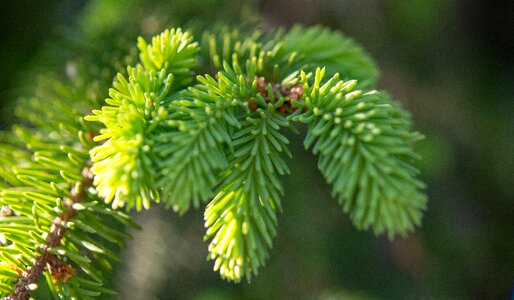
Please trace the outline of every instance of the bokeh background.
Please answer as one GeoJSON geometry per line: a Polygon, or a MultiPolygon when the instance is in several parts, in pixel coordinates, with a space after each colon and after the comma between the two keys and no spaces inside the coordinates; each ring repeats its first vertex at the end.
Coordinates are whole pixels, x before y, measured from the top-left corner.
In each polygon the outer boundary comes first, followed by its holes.
{"type": "MultiPolygon", "coordinates": [[[[33,95],[38,77],[48,72],[63,72],[69,59],[76,58],[97,62],[132,55],[137,35],[149,36],[172,24],[186,25],[196,19],[207,24],[222,21],[236,24],[253,23],[267,29],[296,23],[319,24],[341,30],[361,44],[376,60],[382,72],[379,88],[387,90],[413,114],[416,128],[427,136],[417,149],[425,158],[419,165],[428,188],[429,202],[423,226],[408,238],[398,238],[393,241],[354,229],[330,194],[330,190],[317,170],[315,157],[302,150],[301,136],[291,136],[294,158],[289,162],[293,175],[285,177],[286,194],[277,237],[268,263],[251,282],[237,285],[224,282],[212,270],[212,262],[206,261],[207,245],[202,240],[204,230],[201,211],[192,211],[181,218],[158,207],[133,216],[144,229],[132,232],[134,237],[122,254],[123,262],[112,276],[112,283],[120,292],[119,299],[414,299],[423,298],[446,299],[508,299],[514,283],[514,1],[508,0],[267,0],[253,1],[231,0],[124,0],[71,1],[57,0],[0,1],[0,128],[7,128],[16,121],[13,112],[16,99],[33,95]]],[[[99,74],[108,78],[113,75],[100,69],[99,74]]]]}

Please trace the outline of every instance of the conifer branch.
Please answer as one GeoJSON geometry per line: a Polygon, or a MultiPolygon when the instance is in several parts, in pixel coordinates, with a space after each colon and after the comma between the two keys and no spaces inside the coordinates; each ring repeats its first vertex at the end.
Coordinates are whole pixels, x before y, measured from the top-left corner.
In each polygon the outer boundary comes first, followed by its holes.
{"type": "Polygon", "coordinates": [[[280,127],[285,127],[289,125],[286,119],[276,112],[273,103],[269,103],[267,111],[260,108],[256,111],[260,118],[248,118],[234,135],[234,151],[231,157],[230,172],[226,173],[218,190],[217,196],[210,202],[205,211],[205,225],[208,229],[205,239],[213,238],[209,247],[210,259],[215,260],[215,270],[220,270],[221,277],[238,282],[245,276],[250,281],[252,272],[257,274],[259,267],[263,265],[268,254],[268,250],[272,245],[272,239],[276,234],[277,219],[276,212],[282,210],[281,199],[284,190],[277,175],[283,175],[290,172],[283,159],[284,155],[291,155],[287,147],[287,140],[279,131],[280,127]],[[257,142],[252,141],[257,138],[257,142]]]}
{"type": "Polygon", "coordinates": [[[411,131],[409,119],[401,107],[385,94],[375,91],[366,92],[355,90],[356,82],[340,80],[338,73],[327,81],[323,80],[326,70],[318,68],[311,81],[312,73],[308,74],[302,72],[301,77],[305,90],[302,104],[308,110],[292,119],[310,124],[309,130],[304,143],[306,148],[313,146],[313,152],[320,155],[318,166],[328,182],[333,184],[333,195],[337,196],[345,212],[349,213],[356,227],[360,229],[371,229],[377,234],[386,233],[392,239],[396,234],[405,235],[415,227],[420,225],[422,213],[426,205],[426,197],[420,190],[424,188],[424,184],[416,178],[418,170],[411,164],[420,157],[413,152],[413,144],[424,137],[420,134],[411,131]]]}
{"type": "Polygon", "coordinates": [[[40,284],[40,277],[44,277],[47,285],[54,298],[92,299],[93,295],[112,294],[110,290],[103,288],[104,274],[111,266],[110,260],[117,260],[117,255],[104,246],[105,241],[123,246],[123,240],[130,237],[119,228],[132,225],[127,215],[113,211],[97,200],[96,194],[92,189],[88,150],[93,145],[90,140],[97,130],[80,121],[78,108],[87,107],[84,102],[76,102],[77,94],[84,95],[80,88],[71,84],[67,86],[56,80],[45,80],[40,83],[39,99],[29,102],[18,112],[28,126],[17,125],[3,137],[0,152],[2,184],[0,192],[0,204],[5,215],[0,217],[0,296],[15,299],[26,299],[40,284]],[[56,123],[49,122],[50,116],[55,116],[56,123]],[[76,114],[74,119],[69,113],[76,114]],[[110,222],[110,227],[103,223],[110,222]]]}
{"type": "Polygon", "coordinates": [[[103,241],[122,246],[127,236],[123,230],[106,226],[103,218],[116,220],[120,227],[131,226],[130,218],[118,208],[141,210],[161,201],[181,214],[212,198],[205,210],[206,240],[210,240],[209,257],[224,279],[239,282],[244,276],[248,280],[264,265],[277,232],[278,214],[282,209],[283,188],[280,177],[290,172],[285,158],[292,156],[283,129],[293,129],[296,122],[309,124],[304,144],[319,156],[319,169],[333,187],[333,193],[358,229],[372,229],[377,234],[404,235],[420,224],[427,200],[413,164],[417,157],[412,145],[423,136],[412,131],[409,115],[383,92],[365,91],[374,85],[378,72],[371,59],[352,41],[340,34],[320,27],[306,28],[297,26],[287,31],[283,30],[273,33],[234,31],[227,28],[215,28],[211,33],[203,32],[201,44],[195,42],[192,35],[179,29],[168,30],[153,38],[150,44],[140,37],[138,43],[140,63],[128,67],[116,76],[103,107],[99,108],[95,101],[84,101],[84,93],[54,82],[41,103],[33,100],[21,114],[36,131],[21,126],[13,128],[14,144],[0,148],[0,202],[7,217],[0,217],[0,255],[6,262],[0,262],[0,292],[8,299],[27,299],[38,278],[44,275],[53,297],[89,299],[112,291],[102,288],[104,278],[92,263],[110,267],[110,261],[119,259],[115,253],[103,246],[103,241]],[[84,119],[77,117],[92,107],[96,109],[84,119]],[[47,110],[49,106],[57,108],[55,112],[47,110]]]}
{"type": "Polygon", "coordinates": [[[93,178],[90,172],[89,167],[85,167],[81,174],[82,180],[72,188],[70,193],[71,199],[66,199],[63,204],[64,208],[64,212],[54,219],[51,226],[46,239],[46,243],[40,246],[41,254],[35,258],[35,263],[21,275],[17,283],[14,288],[14,294],[3,298],[5,300],[28,300],[30,292],[34,287],[47,266],[50,268],[50,272],[53,278],[58,279],[62,278],[65,282],[77,272],[72,267],[67,265],[52,254],[48,250],[59,246],[67,231],[67,227],[62,224],[68,222],[74,217],[77,212],[73,207],[74,204],[79,202],[86,197],[88,188],[92,186],[93,178]]]}

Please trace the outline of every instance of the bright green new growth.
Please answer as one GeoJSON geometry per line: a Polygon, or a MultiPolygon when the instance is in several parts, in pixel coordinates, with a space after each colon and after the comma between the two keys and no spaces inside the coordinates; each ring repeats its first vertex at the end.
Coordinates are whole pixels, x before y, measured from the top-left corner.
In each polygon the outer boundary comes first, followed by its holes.
{"type": "MultiPolygon", "coordinates": [[[[85,122],[65,112],[75,111],[73,91],[66,93],[65,102],[47,100],[61,112],[54,115],[42,106],[32,103],[35,113],[23,116],[39,129],[35,135],[21,128],[14,131],[20,144],[4,145],[0,151],[0,191],[0,203],[14,213],[0,218],[0,254],[5,262],[0,265],[0,290],[3,295],[11,294],[19,272],[29,268],[45,247],[61,262],[68,262],[81,271],[79,276],[70,273],[66,282],[47,269],[45,273],[52,291],[59,295],[67,293],[81,299],[104,292],[101,276],[75,253],[88,250],[87,260],[100,260],[108,265],[104,257],[116,258],[88,235],[95,233],[109,242],[121,243],[121,233],[87,221],[96,212],[128,224],[126,215],[106,207],[142,210],[159,201],[181,214],[210,200],[205,211],[206,240],[210,240],[209,257],[224,279],[239,282],[244,276],[249,280],[265,262],[277,231],[277,214],[282,208],[283,186],[280,177],[290,172],[285,159],[291,155],[284,129],[294,130],[294,122],[308,124],[305,146],[319,156],[319,168],[333,188],[333,193],[358,229],[370,229],[377,234],[404,235],[420,224],[427,199],[420,191],[423,187],[412,164],[417,158],[412,146],[422,135],[411,131],[410,118],[397,103],[381,92],[359,90],[372,88],[378,73],[371,59],[354,43],[340,34],[318,27],[309,28],[295,27],[288,32],[247,34],[222,28],[203,33],[201,44],[196,43],[190,34],[179,29],[168,30],[157,36],[148,45],[142,37],[138,41],[140,63],[117,75],[104,106],[85,117],[85,122]],[[52,232],[51,223],[64,216],[69,217],[63,225],[67,230],[57,245],[49,245],[44,235],[52,232]],[[83,184],[93,184],[77,196],[83,184]],[[37,112],[45,112],[48,117],[39,117],[37,112]],[[26,143],[29,150],[17,150],[26,143]],[[86,293],[84,286],[98,293],[86,293]],[[24,166],[11,170],[6,166],[24,166]],[[72,199],[69,207],[62,204],[72,199]],[[95,147],[90,138],[99,143],[95,147]]],[[[81,101],[80,115],[98,104],[81,101]]],[[[63,94],[65,86],[54,89],[63,94]]]]}
{"type": "MultiPolygon", "coordinates": [[[[290,155],[287,138],[281,133],[281,128],[291,127],[291,122],[297,121],[310,124],[304,145],[320,155],[319,166],[345,211],[349,214],[358,229],[371,229],[378,234],[385,232],[392,238],[396,233],[405,234],[420,222],[426,199],[418,190],[424,186],[415,177],[417,172],[409,163],[416,158],[411,146],[421,135],[410,132],[409,119],[397,104],[380,92],[353,90],[358,84],[355,80],[344,81],[339,79],[354,76],[364,81],[363,87],[375,81],[376,72],[368,58],[351,42],[337,34],[320,28],[306,29],[295,27],[290,32],[267,36],[256,34],[245,41],[238,32],[225,32],[224,41],[218,41],[216,36],[203,35],[209,45],[208,57],[201,57],[220,70],[213,79],[210,75],[198,76],[196,84],[185,90],[170,93],[143,87],[141,95],[125,93],[126,100],[140,103],[140,127],[135,119],[125,126],[122,121],[132,110],[117,111],[118,122],[108,122],[104,119],[113,114],[109,105],[90,120],[99,120],[107,126],[99,140],[105,137],[129,134],[131,139],[119,140],[119,148],[108,142],[92,150],[97,185],[100,195],[107,185],[106,201],[110,201],[116,190],[125,197],[134,197],[127,206],[140,209],[161,195],[165,203],[181,213],[214,196],[205,211],[206,239],[211,239],[209,259],[215,260],[215,267],[225,279],[239,281],[244,275],[248,278],[264,263],[276,232],[277,220],[276,212],[280,211],[283,188],[279,176],[289,172],[283,156],[290,155]],[[317,69],[314,77],[303,72],[319,65],[329,68],[317,69]],[[323,78],[326,70],[334,76],[327,81],[323,78]],[[149,112],[160,110],[159,114],[142,114],[144,109],[149,112]],[[142,192],[143,205],[139,204],[138,192],[142,192]],[[112,156],[112,162],[106,156],[105,151],[112,156]],[[126,166],[142,166],[138,170],[126,166]]],[[[192,38],[182,39],[187,35],[178,30],[164,33],[149,45],[140,39],[141,59],[147,75],[153,79],[149,71],[159,73],[155,86],[164,86],[166,76],[182,76],[181,82],[193,81],[183,74],[190,74],[190,69],[183,68],[174,73],[174,66],[203,67],[194,65],[194,50],[181,55],[180,49],[193,49],[192,38]]],[[[127,84],[121,76],[114,87],[127,84]]],[[[134,84],[145,79],[141,78],[128,80],[134,84]]],[[[108,98],[107,104],[118,105],[108,98]]]]}
{"type": "Polygon", "coordinates": [[[138,48],[140,52],[140,60],[142,65],[146,71],[150,71],[159,72],[164,71],[165,74],[174,74],[176,89],[183,87],[192,81],[194,74],[192,70],[196,65],[196,56],[198,49],[198,44],[193,41],[193,37],[187,32],[183,32],[180,28],[163,31],[163,33],[153,38],[151,45],[148,45],[144,39],[140,37],[138,40],[138,48]]]}
{"type": "Polygon", "coordinates": [[[92,149],[91,155],[94,165],[91,170],[95,176],[95,186],[100,196],[108,203],[113,202],[113,209],[127,204],[127,208],[136,207],[139,211],[143,206],[148,208],[151,199],[158,199],[158,194],[154,187],[153,159],[150,151],[151,139],[148,135],[168,113],[159,105],[167,95],[173,82],[172,74],[165,74],[164,70],[156,74],[152,71],[148,72],[139,65],[135,68],[129,67],[127,71],[129,75],[128,81],[123,75],[119,74],[113,88],[110,92],[110,98],[105,101],[112,106],[105,106],[100,110],[92,111],[97,116],[88,116],[85,120],[102,122],[107,127],[100,131],[101,135],[95,136],[94,141],[101,141],[108,139],[103,144],[92,149]]]}
{"type": "Polygon", "coordinates": [[[179,90],[192,80],[191,68],[195,66],[195,56],[197,52],[197,44],[192,42],[192,36],[179,30],[172,29],[154,37],[151,45],[147,45],[143,38],[139,38],[138,45],[142,64],[127,69],[128,81],[120,72],[109,93],[110,97],[105,102],[110,105],[94,111],[95,116],[87,116],[85,120],[102,122],[106,128],[101,130],[100,135],[95,137],[95,141],[106,141],[92,150],[91,155],[94,165],[91,170],[95,176],[95,185],[99,194],[108,203],[113,202],[113,208],[126,206],[128,210],[134,206],[140,211],[143,207],[149,208],[151,201],[160,202],[160,192],[156,186],[158,160],[152,148],[156,137],[169,126],[165,121],[169,111],[164,107],[170,102],[170,91],[179,90]]]}

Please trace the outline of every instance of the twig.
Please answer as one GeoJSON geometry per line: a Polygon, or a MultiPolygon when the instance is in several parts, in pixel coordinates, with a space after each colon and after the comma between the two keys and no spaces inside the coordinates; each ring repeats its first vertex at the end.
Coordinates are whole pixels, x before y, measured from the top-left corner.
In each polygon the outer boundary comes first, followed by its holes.
{"type": "Polygon", "coordinates": [[[84,168],[81,174],[82,180],[80,184],[73,187],[70,194],[71,198],[64,201],[64,212],[54,219],[46,240],[46,243],[41,246],[41,254],[35,258],[35,264],[22,274],[14,288],[13,294],[3,298],[3,300],[28,300],[30,295],[31,286],[37,283],[38,279],[42,274],[48,265],[54,279],[58,279],[62,278],[66,281],[76,272],[72,267],[59,260],[56,256],[49,253],[49,250],[60,245],[61,241],[67,230],[65,223],[75,216],[76,212],[73,208],[73,204],[79,202],[85,198],[87,194],[87,189],[92,186],[93,180],[93,176],[90,171],[89,166],[84,168]]]}

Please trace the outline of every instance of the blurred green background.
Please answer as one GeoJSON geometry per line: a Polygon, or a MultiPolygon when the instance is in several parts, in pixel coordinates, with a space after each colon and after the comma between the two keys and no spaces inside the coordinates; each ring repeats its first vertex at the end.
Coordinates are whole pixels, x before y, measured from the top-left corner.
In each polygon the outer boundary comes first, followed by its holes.
{"type": "MultiPolygon", "coordinates": [[[[63,72],[69,59],[75,58],[110,61],[133,53],[136,35],[150,36],[171,24],[196,26],[195,19],[206,24],[222,21],[237,24],[258,24],[262,29],[297,23],[318,24],[341,30],[361,44],[376,60],[382,71],[379,87],[387,90],[413,113],[416,128],[427,136],[417,147],[424,159],[420,164],[423,179],[428,185],[429,203],[423,226],[409,237],[392,241],[355,230],[330,194],[329,188],[317,170],[315,157],[303,151],[301,136],[291,136],[294,158],[289,162],[293,175],[285,177],[286,194],[277,237],[268,263],[251,282],[237,285],[224,282],[212,270],[212,262],[206,261],[207,245],[202,240],[204,230],[201,211],[192,211],[181,218],[157,207],[134,216],[144,230],[133,232],[134,237],[122,254],[123,262],[112,277],[113,284],[121,291],[119,299],[408,299],[416,298],[455,299],[508,299],[514,283],[514,3],[509,0],[383,0],[263,0],[259,1],[225,0],[91,1],[19,0],[0,2],[0,128],[7,128],[16,120],[13,116],[14,99],[32,95],[38,73],[63,72]]],[[[111,74],[100,69],[99,74],[110,79],[111,74]]]]}

